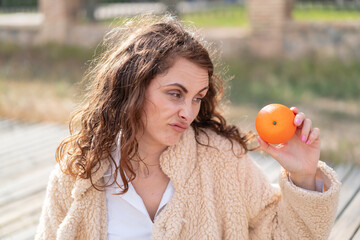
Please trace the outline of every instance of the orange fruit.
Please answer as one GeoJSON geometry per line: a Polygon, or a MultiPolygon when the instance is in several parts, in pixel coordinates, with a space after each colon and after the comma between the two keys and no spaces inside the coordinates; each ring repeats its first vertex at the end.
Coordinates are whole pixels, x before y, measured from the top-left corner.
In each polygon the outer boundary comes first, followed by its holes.
{"type": "Polygon", "coordinates": [[[269,104],[262,108],[257,115],[255,124],[257,132],[262,139],[267,142],[273,144],[277,144],[284,143],[288,141],[292,138],[295,133],[297,127],[295,126],[294,122],[295,114],[287,107],[283,105],[279,104],[269,104]]]}

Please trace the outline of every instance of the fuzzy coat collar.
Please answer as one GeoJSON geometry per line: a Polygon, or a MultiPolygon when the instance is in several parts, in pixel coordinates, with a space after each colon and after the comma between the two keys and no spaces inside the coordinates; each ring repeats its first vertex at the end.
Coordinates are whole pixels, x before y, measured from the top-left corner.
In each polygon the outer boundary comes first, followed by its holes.
{"type": "MultiPolygon", "coordinates": [[[[190,127],[184,132],[179,141],[176,145],[170,146],[164,151],[160,157],[160,166],[166,175],[170,178],[175,189],[175,191],[181,191],[182,186],[184,186],[189,178],[196,164],[196,154],[197,146],[195,138],[195,133],[192,127],[190,127]],[[182,161],[175,161],[178,159],[182,159],[182,161]]],[[[80,198],[92,185],[90,179],[86,179],[78,178],[72,191],[72,197],[76,199],[80,198]]],[[[96,172],[92,175],[92,182],[97,183],[103,176],[108,169],[111,164],[107,161],[103,161],[96,172]]]]}

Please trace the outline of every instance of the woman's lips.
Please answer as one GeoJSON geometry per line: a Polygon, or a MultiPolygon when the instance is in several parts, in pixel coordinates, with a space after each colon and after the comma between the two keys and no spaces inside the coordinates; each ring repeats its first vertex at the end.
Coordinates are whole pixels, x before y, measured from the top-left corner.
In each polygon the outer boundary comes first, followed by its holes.
{"type": "Polygon", "coordinates": [[[179,124],[177,123],[175,124],[169,124],[170,127],[177,132],[182,133],[188,128],[188,126],[183,124],[179,124]]]}

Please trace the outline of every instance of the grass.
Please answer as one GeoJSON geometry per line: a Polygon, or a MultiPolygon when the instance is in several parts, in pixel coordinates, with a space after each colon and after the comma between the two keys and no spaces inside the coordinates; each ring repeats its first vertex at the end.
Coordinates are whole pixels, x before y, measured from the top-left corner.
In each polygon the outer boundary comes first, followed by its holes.
{"type": "Polygon", "coordinates": [[[50,81],[48,82],[43,79],[40,80],[30,79],[19,80],[0,78],[0,116],[3,118],[18,119],[30,122],[40,122],[45,121],[62,123],[65,124],[69,119],[70,112],[72,111],[75,106],[74,101],[76,98],[77,88],[72,84],[65,81],[50,81]]]}
{"type": "Polygon", "coordinates": [[[47,121],[63,123],[67,122],[71,111],[74,107],[74,102],[76,102],[81,91],[77,83],[82,79],[83,73],[87,67],[87,63],[93,56],[93,49],[88,49],[72,46],[64,46],[60,47],[55,44],[50,44],[28,48],[9,43],[0,43],[0,117],[19,119],[32,122],[47,121]]]}
{"type": "Polygon", "coordinates": [[[21,46],[11,43],[6,43],[0,42],[0,78],[5,79],[21,80],[22,79],[34,79],[40,81],[64,81],[73,83],[78,82],[87,66],[88,61],[93,57],[93,49],[89,49],[72,46],[64,46],[60,47],[55,44],[50,44],[39,46],[35,46],[30,48],[21,46]]]}
{"type": "Polygon", "coordinates": [[[241,27],[248,26],[249,22],[248,21],[245,7],[241,6],[235,6],[230,7],[226,7],[215,9],[198,12],[195,13],[185,14],[182,17],[183,20],[193,22],[196,26],[201,27],[241,27]]]}
{"type": "MultiPolygon", "coordinates": [[[[257,112],[263,106],[268,103],[277,102],[290,106],[296,106],[313,120],[314,126],[319,126],[322,131],[322,158],[334,162],[356,162],[360,164],[360,149],[356,146],[360,145],[358,120],[360,116],[359,100],[360,84],[359,80],[360,75],[359,62],[353,61],[344,62],[334,59],[323,59],[305,58],[291,61],[287,60],[269,61],[261,60],[243,56],[238,59],[229,59],[225,61],[229,69],[227,76],[233,76],[228,93],[232,103],[225,111],[227,116],[232,122],[241,126],[244,131],[254,130],[254,123],[257,112]]],[[[0,111],[0,117],[20,119],[30,121],[50,121],[62,123],[67,123],[69,116],[82,93],[78,83],[87,67],[87,63],[93,56],[93,49],[85,49],[74,47],[62,47],[55,45],[48,45],[29,48],[23,48],[10,44],[0,43],[0,111]]]]}
{"type": "Polygon", "coordinates": [[[344,62],[338,59],[319,59],[309,57],[296,60],[265,60],[253,59],[249,57],[239,59],[229,60],[229,74],[235,76],[232,81],[231,96],[232,102],[239,103],[246,101],[257,102],[263,104],[270,101],[286,102],[303,101],[307,99],[319,98],[325,98],[354,101],[360,101],[360,83],[359,79],[360,73],[359,63],[355,61],[344,62]]]}
{"type": "MultiPolygon", "coordinates": [[[[246,27],[249,23],[247,17],[246,10],[244,6],[234,5],[236,6],[228,7],[229,6],[220,7],[208,10],[204,10],[186,14],[181,15],[181,19],[187,22],[194,23],[198,27],[246,27]]],[[[125,22],[131,18],[129,17],[116,17],[118,18],[113,18],[101,20],[101,22],[107,25],[111,25],[116,26],[121,25],[125,22]]],[[[87,21],[84,18],[83,21],[87,21]]]]}
{"type": "MultiPolygon", "coordinates": [[[[194,22],[196,26],[201,27],[243,27],[249,25],[249,21],[247,17],[246,10],[244,6],[236,5],[232,5],[226,6],[216,9],[210,10],[206,10],[194,13],[188,14],[184,14],[182,17],[184,20],[194,22]]],[[[302,4],[304,5],[299,5],[293,10],[292,15],[294,20],[299,21],[324,22],[329,22],[349,20],[360,20],[360,8],[354,9],[337,9],[331,6],[317,5],[306,5],[302,4]]]]}
{"type": "MultiPolygon", "coordinates": [[[[237,4],[229,4],[220,6],[215,8],[207,9],[191,13],[181,14],[181,18],[186,22],[194,23],[195,26],[200,27],[246,27],[250,25],[245,6],[237,4]]],[[[360,8],[336,8],[330,5],[297,4],[292,13],[292,16],[294,20],[302,22],[337,22],[347,20],[360,21],[360,8]]],[[[129,19],[125,17],[114,18],[102,20],[102,23],[119,25],[127,19],[129,19]]]]}
{"type": "Polygon", "coordinates": [[[304,7],[297,7],[293,12],[293,16],[294,20],[301,21],[327,21],[325,22],[331,21],[335,21],[356,20],[360,20],[360,8],[354,9],[345,9],[347,8],[339,9],[334,8],[336,7],[328,6],[323,7],[319,6],[314,6],[311,8],[307,8],[306,6],[304,7]]]}

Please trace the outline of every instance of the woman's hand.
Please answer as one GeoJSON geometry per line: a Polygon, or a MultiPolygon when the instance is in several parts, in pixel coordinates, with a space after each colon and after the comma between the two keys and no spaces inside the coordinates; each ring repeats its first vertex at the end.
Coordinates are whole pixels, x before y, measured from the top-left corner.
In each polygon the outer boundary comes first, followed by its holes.
{"type": "Polygon", "coordinates": [[[298,186],[310,190],[315,190],[315,176],[320,155],[320,130],[317,128],[312,128],[312,121],[304,116],[306,115],[302,112],[298,113],[297,107],[292,107],[291,109],[296,115],[293,123],[298,127],[293,137],[286,143],[274,146],[266,142],[259,137],[258,140],[260,144],[260,149],[268,153],[284,167],[289,172],[291,180],[298,186]]]}

